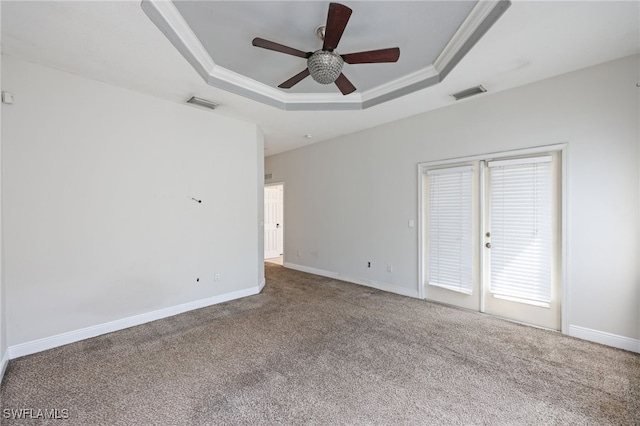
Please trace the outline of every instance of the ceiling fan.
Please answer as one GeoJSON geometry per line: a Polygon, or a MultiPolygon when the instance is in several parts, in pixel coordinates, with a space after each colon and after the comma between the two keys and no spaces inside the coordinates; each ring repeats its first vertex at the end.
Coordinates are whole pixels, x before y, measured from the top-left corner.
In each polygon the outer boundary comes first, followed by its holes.
{"type": "Polygon", "coordinates": [[[251,45],[307,59],[307,68],[279,85],[278,87],[288,89],[292,87],[310,75],[317,82],[323,84],[335,83],[344,96],[356,90],[355,86],[348,80],[342,72],[344,62],[350,64],[397,62],[401,51],[398,47],[353,53],[341,55],[335,51],[352,13],[351,9],[339,3],[330,3],[326,25],[317,28],[316,33],[323,41],[322,49],[312,52],[306,52],[280,44],[260,38],[254,38],[251,45]]]}

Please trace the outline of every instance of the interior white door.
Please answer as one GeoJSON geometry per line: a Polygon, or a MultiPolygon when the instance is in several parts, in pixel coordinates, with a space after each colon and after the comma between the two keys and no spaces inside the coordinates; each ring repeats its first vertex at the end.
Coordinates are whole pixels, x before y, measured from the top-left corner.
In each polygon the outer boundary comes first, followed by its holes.
{"type": "Polygon", "coordinates": [[[484,177],[485,183],[483,253],[483,304],[485,312],[529,324],[557,330],[561,328],[560,305],[560,284],[558,262],[560,242],[560,214],[559,153],[535,157],[507,159],[486,162],[484,177]]]}
{"type": "Polygon", "coordinates": [[[283,220],[283,199],[284,189],[283,185],[274,185],[265,187],[264,192],[264,237],[265,259],[274,258],[280,256],[283,252],[283,231],[284,227],[283,220]]]}

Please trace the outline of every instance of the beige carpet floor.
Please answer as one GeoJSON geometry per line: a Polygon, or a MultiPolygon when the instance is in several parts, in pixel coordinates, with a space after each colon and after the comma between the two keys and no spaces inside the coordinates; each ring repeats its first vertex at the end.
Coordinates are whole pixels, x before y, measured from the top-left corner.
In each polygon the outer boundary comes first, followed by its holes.
{"type": "Polygon", "coordinates": [[[588,425],[640,425],[640,355],[634,354],[487,316],[290,270],[267,263],[267,285],[262,294],[168,318],[10,361],[0,392],[1,424],[137,425],[310,424],[384,424],[544,425],[555,424],[588,425]],[[22,408],[68,410],[67,420],[7,420],[7,410],[22,408]]]}

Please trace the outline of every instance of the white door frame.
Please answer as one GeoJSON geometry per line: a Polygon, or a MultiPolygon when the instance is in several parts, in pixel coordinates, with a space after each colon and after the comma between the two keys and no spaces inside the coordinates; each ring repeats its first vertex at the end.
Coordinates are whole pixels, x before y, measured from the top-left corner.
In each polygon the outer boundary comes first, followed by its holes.
{"type": "MultiPolygon", "coordinates": [[[[568,200],[568,143],[556,144],[494,153],[490,153],[444,160],[419,163],[418,169],[418,284],[419,298],[426,299],[426,281],[424,263],[424,255],[426,247],[425,235],[424,210],[426,206],[424,178],[427,169],[437,166],[441,166],[458,163],[536,154],[552,151],[560,152],[561,158],[561,205],[560,222],[561,226],[560,245],[560,271],[561,299],[561,332],[566,335],[569,330],[569,307],[570,281],[567,268],[568,254],[568,200]]],[[[484,285],[481,273],[480,280],[481,289],[484,285]]],[[[484,311],[484,304],[481,298],[481,310],[484,311]]],[[[480,247],[481,259],[483,252],[480,247]]],[[[481,209],[480,214],[484,215],[481,209]]]]}
{"type": "MultiPolygon", "coordinates": [[[[285,250],[285,237],[284,233],[285,233],[284,229],[285,219],[285,211],[284,207],[285,199],[285,183],[283,182],[271,182],[267,184],[264,184],[264,188],[272,187],[277,186],[281,186],[282,188],[282,219],[283,247],[282,251],[284,254],[285,250]]],[[[264,212],[263,213],[263,220],[262,218],[263,223],[265,223],[264,212]]]]}

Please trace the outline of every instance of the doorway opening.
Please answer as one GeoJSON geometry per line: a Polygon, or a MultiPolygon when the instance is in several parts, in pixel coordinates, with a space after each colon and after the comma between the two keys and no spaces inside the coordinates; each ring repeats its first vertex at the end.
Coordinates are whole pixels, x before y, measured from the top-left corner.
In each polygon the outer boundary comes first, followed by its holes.
{"type": "Polygon", "coordinates": [[[264,189],[264,258],[266,262],[274,263],[282,265],[284,261],[284,183],[267,184],[264,189]]]}

